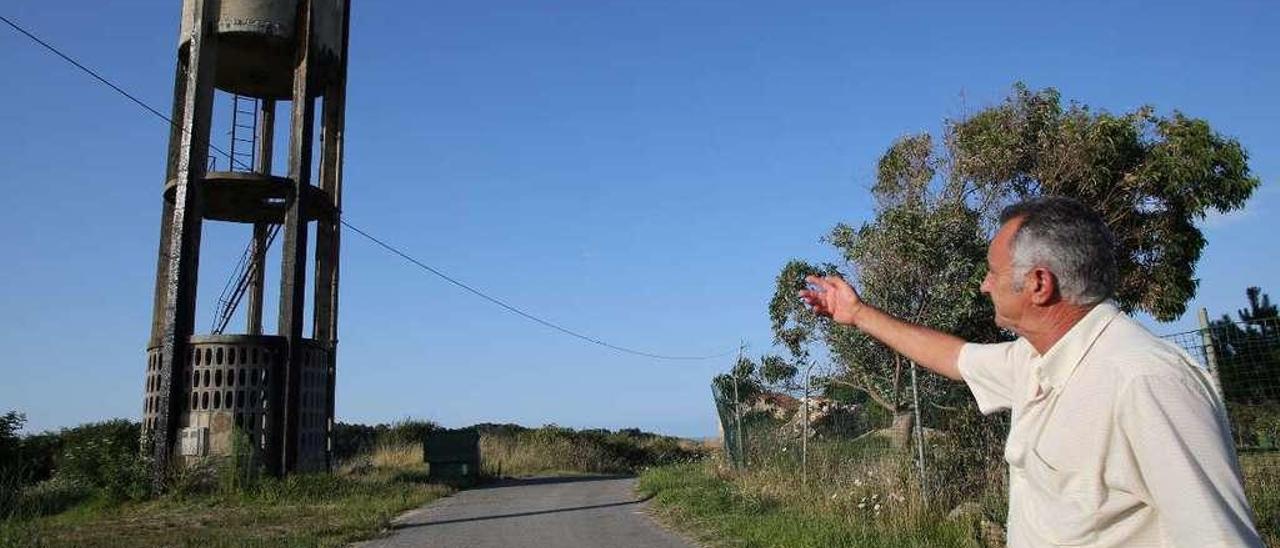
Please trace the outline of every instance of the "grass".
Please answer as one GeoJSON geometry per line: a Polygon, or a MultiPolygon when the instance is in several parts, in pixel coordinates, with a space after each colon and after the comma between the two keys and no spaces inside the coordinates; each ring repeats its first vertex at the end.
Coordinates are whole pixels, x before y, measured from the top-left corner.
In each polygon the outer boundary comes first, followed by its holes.
{"type": "Polygon", "coordinates": [[[644,494],[653,496],[653,509],[659,519],[710,546],[759,547],[876,547],[949,548],[979,546],[968,526],[949,523],[937,516],[894,499],[859,496],[851,491],[846,498],[825,496],[825,491],[788,489],[762,478],[744,476],[725,469],[716,460],[708,459],[701,462],[664,466],[648,470],[641,475],[639,488],[644,494]]]}
{"type": "Polygon", "coordinates": [[[576,431],[552,426],[537,429],[482,431],[480,441],[482,473],[492,477],[513,477],[537,475],[576,473],[599,474],[634,473],[648,466],[681,462],[699,458],[706,454],[705,448],[694,442],[658,435],[613,433],[601,431],[576,431]]]}
{"type": "Polygon", "coordinates": [[[1246,494],[1254,511],[1257,528],[1263,537],[1265,545],[1280,547],[1280,452],[1268,452],[1258,453],[1246,452],[1240,454],[1240,459],[1246,494]]]}
{"type": "MultiPolygon", "coordinates": [[[[735,471],[717,459],[653,468],[640,475],[640,490],[654,497],[654,513],[666,523],[711,546],[826,546],[881,547],[978,546],[1000,538],[973,523],[949,523],[942,515],[961,500],[937,500],[932,508],[923,504],[914,472],[903,465],[911,461],[885,445],[883,440],[871,439],[826,441],[810,444],[807,481],[800,477],[798,460],[791,447],[777,446],[771,451],[748,450],[751,467],[735,471]]],[[[1265,545],[1280,547],[1280,452],[1244,453],[1240,456],[1246,491],[1265,545]]],[[[987,486],[969,490],[965,501],[977,504],[979,519],[1002,524],[1007,501],[1002,469],[996,467],[986,478],[987,486]]],[[[945,492],[958,491],[957,479],[935,478],[931,481],[947,481],[945,492]]]]}
{"type": "MultiPolygon", "coordinates": [[[[332,473],[300,474],[278,479],[255,476],[249,460],[236,467],[230,459],[187,468],[174,475],[167,495],[148,500],[131,500],[131,488],[111,488],[116,482],[128,487],[139,481],[130,474],[145,469],[134,448],[122,448],[102,465],[100,451],[80,450],[85,472],[73,477],[63,474],[33,485],[24,485],[18,476],[0,478],[6,513],[0,511],[0,546],[197,546],[201,548],[227,546],[338,546],[377,535],[399,514],[451,493],[451,487],[428,483],[418,424],[406,422],[377,432],[332,473]],[[124,481],[106,481],[123,475],[111,471],[129,471],[124,481]]],[[[528,429],[509,424],[482,430],[483,474],[491,477],[559,473],[628,473],[650,465],[683,461],[703,455],[702,449],[691,442],[634,431],[577,431],[555,427],[528,429]]]]}
{"type": "Polygon", "coordinates": [[[420,459],[415,467],[403,467],[400,455],[374,453],[369,460],[393,465],[379,465],[341,470],[334,474],[295,475],[282,480],[264,479],[251,486],[204,493],[174,493],[154,500],[138,502],[114,502],[98,496],[55,515],[0,521],[0,546],[277,546],[339,546],[376,535],[398,514],[450,493],[445,486],[427,484],[420,459]]]}

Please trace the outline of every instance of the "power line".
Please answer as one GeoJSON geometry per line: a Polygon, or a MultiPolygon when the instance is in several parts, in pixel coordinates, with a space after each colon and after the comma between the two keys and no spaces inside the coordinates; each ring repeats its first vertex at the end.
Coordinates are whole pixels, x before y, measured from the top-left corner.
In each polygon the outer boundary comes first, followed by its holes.
{"type": "Polygon", "coordinates": [[[612,344],[599,339],[582,334],[526,312],[497,298],[491,296],[460,281],[422,262],[381,240],[354,226],[344,218],[339,221],[347,228],[359,234],[379,246],[430,273],[479,297],[522,317],[570,336],[617,351],[651,358],[669,360],[703,360],[724,357],[732,353],[732,351],[715,355],[697,356],[676,356],[656,354],[632,349],[612,344]]]}
{"type": "MultiPolygon", "coordinates": [[[[17,31],[100,82],[136,104],[150,113],[179,129],[184,129],[170,118],[118,86],[99,74],[25,29],[1,14],[0,21],[2,21],[17,31]]],[[[239,162],[228,153],[209,142],[209,148],[229,158],[230,162],[244,164],[239,162]]]]}
{"type": "MultiPolygon", "coordinates": [[[[665,355],[641,351],[609,343],[603,340],[580,333],[534,315],[474,288],[422,262],[391,245],[354,226],[339,215],[339,220],[342,225],[390,252],[426,271],[448,282],[521,317],[580,340],[620,352],[656,359],[669,360],[704,360],[720,358],[730,355],[733,351],[714,355],[696,356],[665,355]]],[[[170,118],[97,73],[15,23],[1,14],[0,20],[17,31],[154,115],[185,132],[187,130],[176,123],[170,118]]],[[[232,155],[210,143],[209,148],[221,154],[234,163],[236,159],[232,155]]]]}

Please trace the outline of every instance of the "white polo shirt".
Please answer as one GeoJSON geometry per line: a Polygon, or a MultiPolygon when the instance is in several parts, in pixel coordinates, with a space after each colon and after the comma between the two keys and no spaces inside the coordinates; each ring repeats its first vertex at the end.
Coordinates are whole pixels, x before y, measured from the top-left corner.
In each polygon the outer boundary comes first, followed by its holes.
{"type": "Polygon", "coordinates": [[[1109,302],[1097,305],[1042,357],[1026,339],[1000,344],[965,344],[959,356],[958,368],[984,414],[1011,409],[1011,428],[1004,455],[1009,467],[1008,543],[1010,547],[1075,546],[1102,547],[1261,547],[1244,492],[1224,407],[1206,373],[1179,347],[1156,337],[1109,302]]]}

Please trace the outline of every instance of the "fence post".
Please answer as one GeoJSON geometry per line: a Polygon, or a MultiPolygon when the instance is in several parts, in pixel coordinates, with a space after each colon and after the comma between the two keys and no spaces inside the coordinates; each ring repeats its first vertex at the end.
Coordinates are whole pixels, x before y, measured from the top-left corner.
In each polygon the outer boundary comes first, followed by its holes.
{"type": "Polygon", "coordinates": [[[743,469],[746,465],[746,458],[743,448],[743,444],[741,422],[742,418],[741,411],[741,404],[739,396],[739,371],[742,358],[745,352],[746,346],[744,342],[740,347],[738,359],[733,368],[734,384],[734,406],[735,428],[736,431],[735,442],[737,446],[737,458],[735,459],[735,467],[743,469]]]}
{"type": "Polygon", "coordinates": [[[912,360],[910,369],[911,375],[913,408],[915,416],[915,421],[918,472],[920,478],[921,500],[927,507],[929,500],[927,485],[924,448],[923,428],[917,379],[917,364],[912,360]]]}
{"type": "Polygon", "coordinates": [[[1208,317],[1207,309],[1202,307],[1198,314],[1200,326],[1200,332],[1204,349],[1206,362],[1207,367],[1212,379],[1214,387],[1220,398],[1224,398],[1217,360],[1217,354],[1211,328],[1208,317]]]}
{"type": "Polygon", "coordinates": [[[810,412],[809,413],[812,364],[809,364],[805,373],[805,382],[804,397],[802,404],[804,408],[802,436],[802,487],[807,493],[807,448],[808,444],[810,412]]]}

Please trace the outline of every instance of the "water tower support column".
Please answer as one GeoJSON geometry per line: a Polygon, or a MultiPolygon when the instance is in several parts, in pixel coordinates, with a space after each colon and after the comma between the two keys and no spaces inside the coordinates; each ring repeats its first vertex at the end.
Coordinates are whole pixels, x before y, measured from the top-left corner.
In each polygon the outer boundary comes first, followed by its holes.
{"type": "Polygon", "coordinates": [[[278,335],[288,338],[283,380],[276,375],[272,387],[283,392],[283,398],[273,399],[273,418],[283,427],[276,438],[283,447],[271,457],[279,457],[278,472],[282,475],[293,471],[297,466],[300,423],[301,383],[305,352],[303,335],[306,280],[307,246],[307,224],[305,204],[309,192],[314,131],[315,107],[312,77],[314,60],[312,55],[314,12],[312,0],[301,0],[298,5],[296,60],[292,86],[292,106],[289,161],[289,177],[294,187],[284,218],[278,335]],[[274,402],[281,402],[283,406],[275,406],[274,402]]]}
{"type": "Polygon", "coordinates": [[[216,0],[196,0],[189,48],[185,60],[179,57],[179,71],[185,62],[186,82],[175,96],[175,106],[181,105],[180,130],[172,133],[179,141],[173,173],[173,195],[165,210],[162,237],[163,252],[157,274],[157,295],[164,294],[159,317],[158,415],[151,431],[155,433],[154,444],[153,490],[162,488],[176,444],[180,418],[186,400],[183,379],[189,340],[194,331],[196,287],[202,222],[201,193],[197,187],[205,176],[209,145],[208,140],[212,110],[215,51],[212,25],[218,4],[216,0]]]}
{"type": "MultiPolygon", "coordinates": [[[[325,90],[322,117],[322,156],[320,168],[320,187],[332,205],[332,217],[319,219],[317,224],[314,338],[328,350],[326,369],[326,412],[327,422],[324,426],[327,440],[331,437],[335,414],[337,326],[342,194],[342,172],[345,130],[345,99],[350,3],[344,7],[341,60],[335,76],[325,90]]],[[[325,468],[332,468],[331,446],[325,445],[325,468]]]]}
{"type": "MultiPolygon", "coordinates": [[[[263,297],[265,278],[265,260],[268,243],[267,239],[270,225],[263,222],[256,222],[253,228],[253,242],[248,299],[247,333],[251,335],[261,335],[263,326],[263,297]]],[[[258,164],[254,167],[257,173],[270,176],[272,168],[273,142],[276,100],[268,98],[259,100],[255,156],[258,164]]]]}

